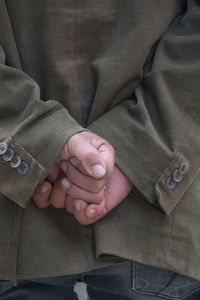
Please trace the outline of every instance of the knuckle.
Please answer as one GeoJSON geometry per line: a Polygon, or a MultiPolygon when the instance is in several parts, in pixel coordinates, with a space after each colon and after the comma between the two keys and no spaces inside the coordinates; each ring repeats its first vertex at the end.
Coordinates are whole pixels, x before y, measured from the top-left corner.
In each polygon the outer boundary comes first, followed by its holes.
{"type": "Polygon", "coordinates": [[[87,150],[89,151],[85,154],[85,160],[88,161],[89,159],[89,161],[94,158],[95,158],[96,154],[95,152],[90,149],[91,150],[87,150]]]}

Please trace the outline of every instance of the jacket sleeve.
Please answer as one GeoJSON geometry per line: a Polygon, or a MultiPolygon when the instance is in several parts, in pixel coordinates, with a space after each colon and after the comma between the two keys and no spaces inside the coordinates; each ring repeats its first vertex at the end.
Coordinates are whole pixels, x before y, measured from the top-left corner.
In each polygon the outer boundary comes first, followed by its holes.
{"type": "Polygon", "coordinates": [[[90,130],[106,138],[114,147],[116,151],[116,163],[129,178],[133,184],[150,204],[158,208],[167,215],[171,213],[192,183],[200,168],[200,69],[200,5],[198,1],[188,0],[186,11],[175,19],[157,45],[153,54],[147,61],[144,70],[143,80],[134,92],[133,97],[122,102],[90,125],[90,130]]]}
{"type": "Polygon", "coordinates": [[[68,138],[75,133],[84,129],[70,116],[68,112],[59,102],[51,100],[45,102],[40,99],[40,91],[38,85],[28,76],[23,72],[5,65],[5,54],[3,49],[0,45],[0,192],[11,199],[22,207],[26,207],[37,185],[44,180],[60,153],[68,138]]]}

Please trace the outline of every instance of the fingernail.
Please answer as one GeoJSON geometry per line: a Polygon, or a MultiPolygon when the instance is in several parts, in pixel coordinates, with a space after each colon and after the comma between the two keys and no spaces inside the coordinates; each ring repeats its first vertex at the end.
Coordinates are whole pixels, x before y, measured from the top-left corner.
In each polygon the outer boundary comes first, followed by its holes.
{"type": "Polygon", "coordinates": [[[96,177],[103,177],[104,176],[106,172],[105,168],[100,165],[94,165],[92,168],[93,175],[96,177]]]}
{"type": "Polygon", "coordinates": [[[80,203],[75,203],[74,206],[76,211],[80,211],[81,207],[80,203]]]}
{"type": "Polygon", "coordinates": [[[89,209],[86,213],[87,217],[91,218],[95,216],[96,212],[94,209],[89,209]]]}
{"type": "Polygon", "coordinates": [[[67,189],[70,187],[70,183],[65,177],[63,180],[62,178],[61,184],[67,189]]]}
{"type": "Polygon", "coordinates": [[[61,163],[61,167],[64,173],[68,172],[67,171],[67,165],[64,161],[61,163]]]}
{"type": "Polygon", "coordinates": [[[40,193],[44,194],[45,193],[47,192],[48,188],[48,186],[46,185],[42,185],[40,189],[40,193]]]}

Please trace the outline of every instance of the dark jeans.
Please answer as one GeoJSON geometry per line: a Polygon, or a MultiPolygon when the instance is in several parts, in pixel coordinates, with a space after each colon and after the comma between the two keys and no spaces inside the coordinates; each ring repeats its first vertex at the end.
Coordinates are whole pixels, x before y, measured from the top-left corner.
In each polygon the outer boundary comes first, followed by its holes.
{"type": "Polygon", "coordinates": [[[97,270],[75,275],[54,277],[35,279],[18,280],[15,282],[0,282],[0,300],[65,300],[78,299],[73,289],[74,286],[77,281],[81,281],[87,284],[88,299],[95,300],[125,300],[132,299],[137,300],[170,299],[199,300],[200,298],[200,282],[185,276],[180,275],[176,273],[161,269],[133,262],[118,265],[97,270]]]}

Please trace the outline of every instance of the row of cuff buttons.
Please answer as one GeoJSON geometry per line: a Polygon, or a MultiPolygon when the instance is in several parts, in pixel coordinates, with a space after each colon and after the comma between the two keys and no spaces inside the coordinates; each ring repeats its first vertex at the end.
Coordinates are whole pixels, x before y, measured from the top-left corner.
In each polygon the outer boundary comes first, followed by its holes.
{"type": "Polygon", "coordinates": [[[187,162],[182,162],[179,167],[178,169],[174,170],[173,175],[167,178],[167,179],[166,183],[169,190],[173,190],[176,186],[177,183],[181,182],[182,178],[183,180],[183,175],[187,173],[189,169],[189,163],[187,162]]]}
{"type": "Polygon", "coordinates": [[[19,155],[15,154],[13,149],[8,147],[7,143],[3,142],[1,143],[0,144],[0,155],[4,161],[9,162],[9,163],[11,167],[16,169],[18,173],[18,174],[23,175],[27,174],[29,170],[29,166],[28,166],[27,162],[21,160],[21,158],[19,155]]]}

